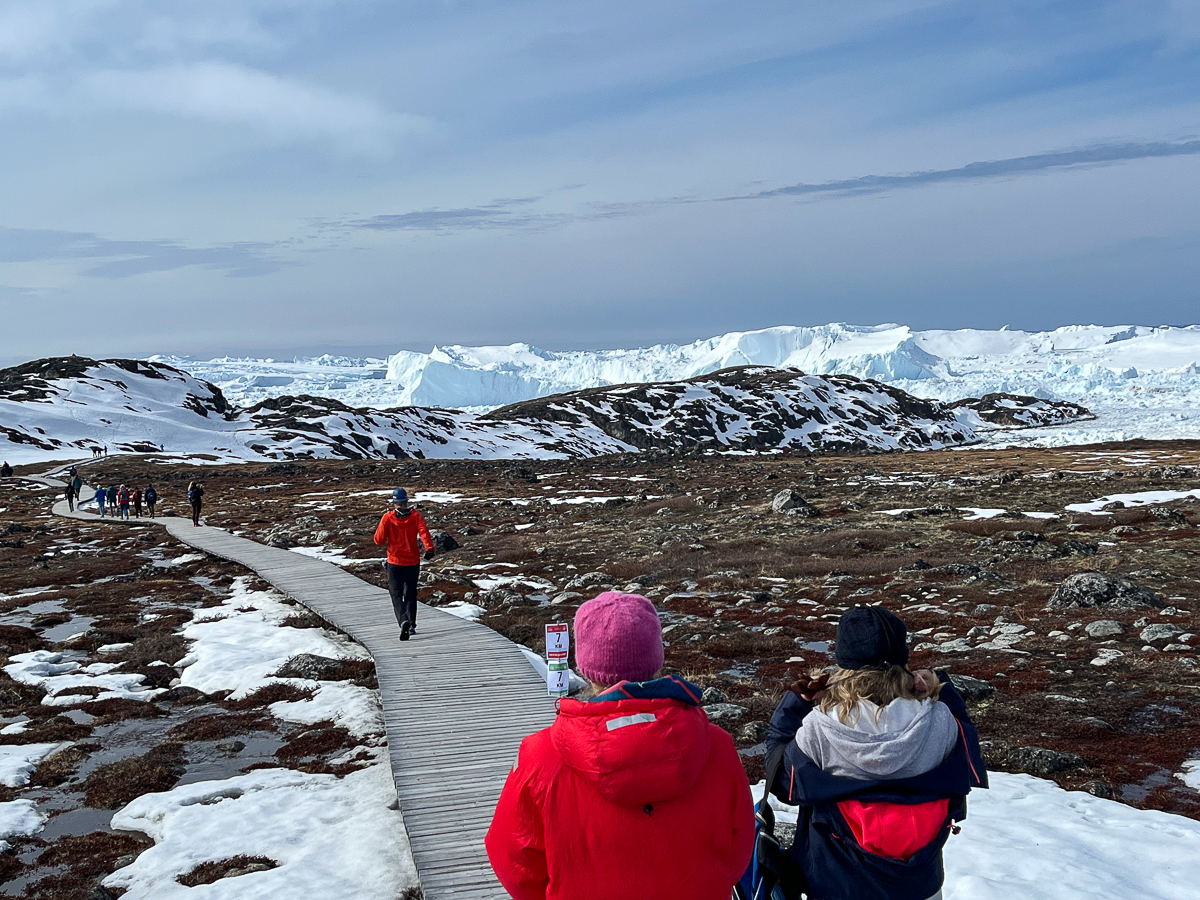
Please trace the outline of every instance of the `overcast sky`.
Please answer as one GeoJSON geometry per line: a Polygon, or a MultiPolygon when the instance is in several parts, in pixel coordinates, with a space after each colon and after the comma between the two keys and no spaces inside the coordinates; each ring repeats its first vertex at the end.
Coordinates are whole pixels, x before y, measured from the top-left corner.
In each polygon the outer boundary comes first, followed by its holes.
{"type": "Polygon", "coordinates": [[[915,327],[1049,328],[1072,323],[1190,324],[1200,321],[1200,6],[1195,0],[1052,2],[557,0],[546,2],[447,0],[0,0],[0,362],[74,352],[86,355],[381,353],[442,343],[534,343],[553,348],[637,346],[781,324],[905,322],[915,327]]]}

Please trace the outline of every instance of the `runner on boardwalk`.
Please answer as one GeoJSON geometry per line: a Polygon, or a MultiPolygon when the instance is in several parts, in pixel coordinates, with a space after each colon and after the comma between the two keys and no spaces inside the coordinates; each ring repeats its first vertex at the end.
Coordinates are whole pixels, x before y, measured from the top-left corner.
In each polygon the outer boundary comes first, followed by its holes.
{"type": "Polygon", "coordinates": [[[420,513],[410,508],[408,494],[404,488],[396,488],[392,497],[392,509],[383,515],[374,535],[374,543],[387,548],[386,568],[388,575],[388,585],[395,612],[401,631],[400,639],[405,642],[416,629],[417,588],[420,566],[422,544],[425,550],[424,557],[428,561],[434,554],[434,543],[424,520],[420,513]]]}

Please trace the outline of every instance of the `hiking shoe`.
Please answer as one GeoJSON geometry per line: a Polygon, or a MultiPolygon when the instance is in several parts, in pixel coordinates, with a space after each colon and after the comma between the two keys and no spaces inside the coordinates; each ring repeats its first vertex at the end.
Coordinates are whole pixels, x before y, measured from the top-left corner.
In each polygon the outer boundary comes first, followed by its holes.
{"type": "Polygon", "coordinates": [[[411,630],[411,626],[406,621],[401,625],[400,638],[401,641],[407,641],[409,638],[411,630]]]}

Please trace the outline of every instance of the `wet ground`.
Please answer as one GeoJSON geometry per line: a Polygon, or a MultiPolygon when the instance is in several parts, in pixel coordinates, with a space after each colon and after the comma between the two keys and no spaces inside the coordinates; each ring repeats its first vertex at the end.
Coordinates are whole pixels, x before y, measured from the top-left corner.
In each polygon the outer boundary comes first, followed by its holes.
{"type": "MultiPolygon", "coordinates": [[[[9,670],[0,672],[0,752],[36,744],[60,745],[37,764],[25,784],[0,788],[0,803],[28,799],[49,819],[36,835],[10,838],[11,849],[0,854],[0,896],[45,900],[94,900],[108,896],[97,888],[100,878],[132,860],[150,842],[142,835],[113,832],[108,825],[115,811],[142,794],[194,782],[226,778],[260,767],[289,767],[309,771],[346,771],[328,763],[346,750],[346,741],[327,739],[340,729],[290,724],[271,717],[266,707],[276,700],[295,699],[300,690],[272,689],[233,703],[223,694],[210,695],[179,685],[177,667],[189,647],[179,632],[197,610],[222,603],[240,569],[193,552],[170,539],[160,528],[119,528],[61,520],[46,515],[53,494],[11,483],[0,484],[0,660],[9,670]],[[17,674],[27,654],[43,650],[73,683],[31,684],[17,674]],[[118,690],[103,678],[133,676],[118,690]]],[[[222,878],[219,866],[205,878],[222,878]]]]}
{"type": "Polygon", "coordinates": [[[1200,442],[1133,442],[1057,449],[982,449],[862,456],[674,457],[646,454],[567,462],[432,461],[389,463],[330,461],[191,467],[133,458],[109,459],[90,469],[106,481],[155,482],[167,510],[181,511],[187,482],[204,478],[208,522],[344,564],[362,577],[383,584],[372,534],[394,485],[408,487],[432,528],[444,529],[460,546],[425,566],[422,599],[479,615],[482,622],[541,653],[545,623],[570,620],[577,605],[605,588],[635,590],[653,598],[663,618],[668,668],[709,688],[710,715],[735,735],[753,778],[766,722],[788,683],[801,671],[826,666],[838,616],[854,603],[879,602],[901,614],[912,634],[914,661],[978,679],[970,701],[993,767],[1037,774],[1134,805],[1200,817],[1200,796],[1175,777],[1185,760],[1200,758],[1200,442]],[[1049,608],[1050,597],[1067,577],[1085,571],[1119,577],[1151,592],[1153,603],[1124,609],[1049,608]],[[772,500],[790,487],[818,514],[773,512],[772,500]]]}

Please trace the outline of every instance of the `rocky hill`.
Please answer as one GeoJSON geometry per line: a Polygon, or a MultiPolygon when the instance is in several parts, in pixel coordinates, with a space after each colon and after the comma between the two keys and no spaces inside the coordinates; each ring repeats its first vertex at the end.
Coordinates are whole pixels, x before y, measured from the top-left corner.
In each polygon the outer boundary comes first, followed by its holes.
{"type": "Polygon", "coordinates": [[[923,449],[974,442],[976,434],[941,403],[919,399],[886,384],[843,375],[806,375],[795,369],[739,366],[681,381],[596,388],[501,407],[483,418],[499,422],[548,421],[578,429],[592,425],[614,439],[639,449],[684,450],[697,448],[744,451],[787,450],[829,451],[923,449]]]}
{"type": "MultiPolygon", "coordinates": [[[[763,452],[784,450],[833,451],[880,451],[937,448],[972,443],[987,417],[986,403],[966,413],[878,382],[845,375],[807,375],[796,369],[742,365],[680,381],[593,388],[511,405],[482,415],[423,406],[378,410],[356,408],[323,396],[272,397],[246,409],[229,404],[218,387],[164,363],[122,359],[96,360],[74,356],[36,361],[0,371],[0,434],[10,443],[0,453],[12,461],[79,455],[106,445],[110,451],[155,451],[232,459],[365,458],[581,458],[642,450],[763,452]]],[[[1054,403],[1017,397],[1004,399],[998,407],[1018,409],[1024,424],[1051,424],[1069,419],[1054,403]]]]}

